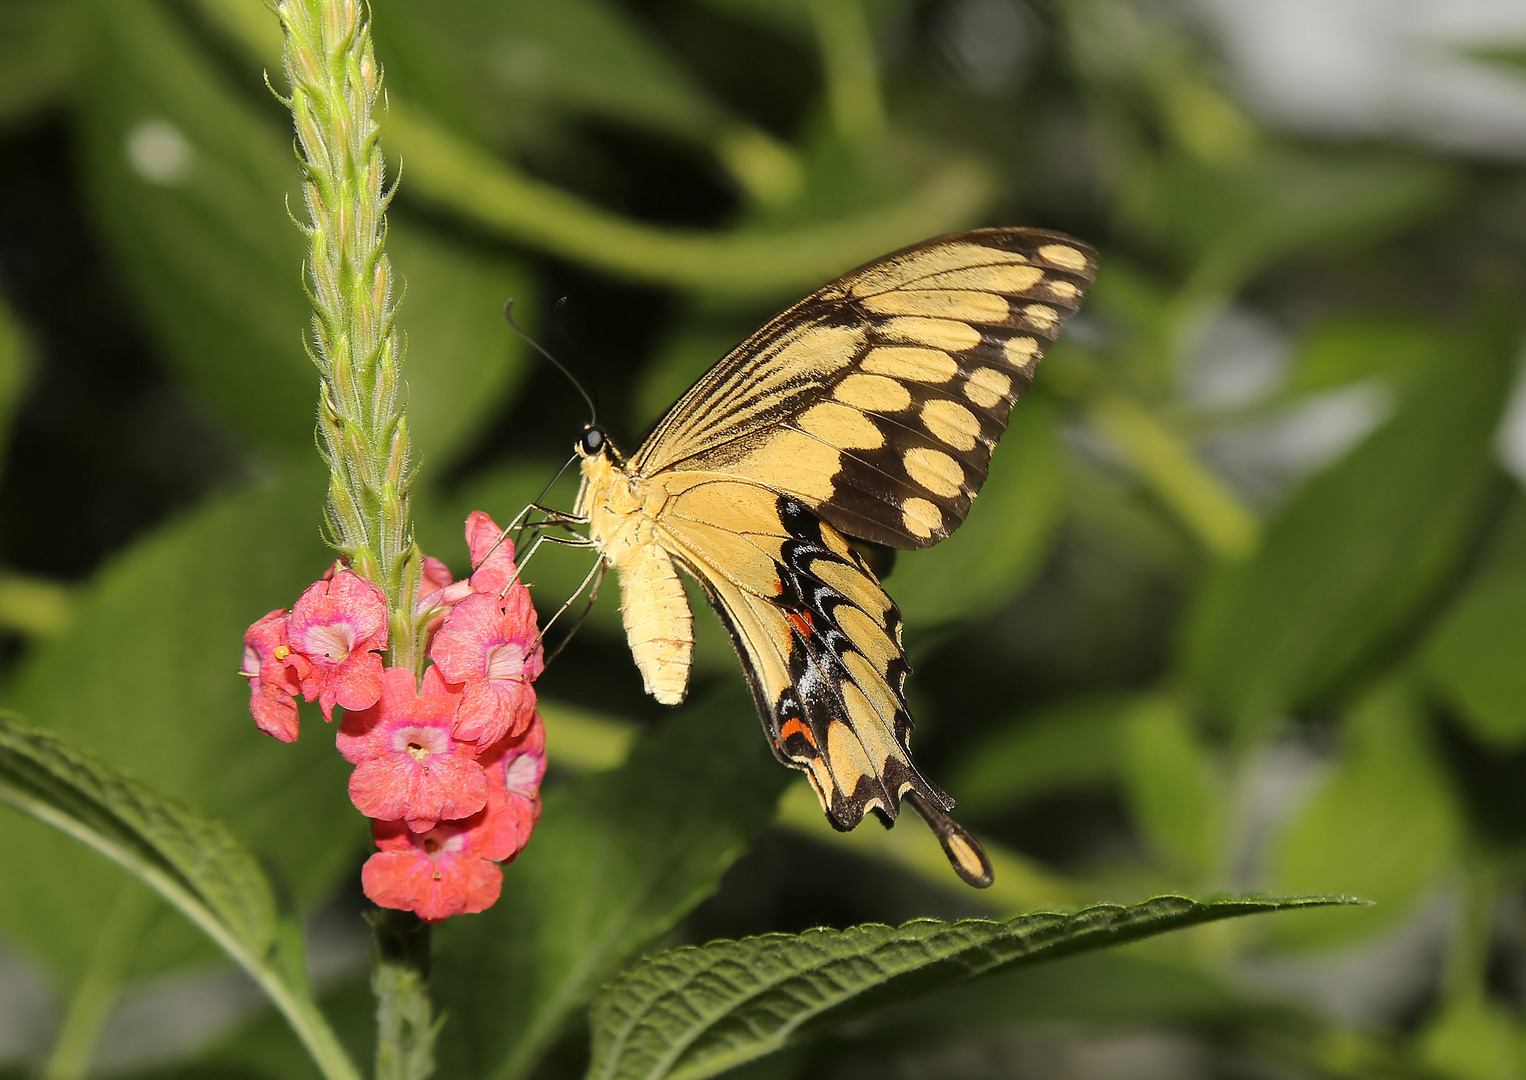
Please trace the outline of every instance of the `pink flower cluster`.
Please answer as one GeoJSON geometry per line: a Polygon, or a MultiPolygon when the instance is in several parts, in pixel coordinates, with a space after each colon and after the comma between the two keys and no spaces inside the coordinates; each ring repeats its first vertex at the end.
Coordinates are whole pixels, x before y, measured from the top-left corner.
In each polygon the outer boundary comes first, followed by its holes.
{"type": "Polygon", "coordinates": [[[366,862],[361,879],[367,896],[379,906],[409,910],[430,921],[483,910],[498,899],[502,877],[500,865],[523,849],[540,815],[539,785],[544,769],[544,734],[532,683],[545,665],[533,605],[515,567],[513,547],[487,513],[473,512],[466,521],[466,537],[474,568],[469,578],[455,582],[445,564],[428,556],[413,616],[428,627],[428,658],[421,686],[409,669],[383,665],[388,638],[388,607],[382,590],[339,564],[303,593],[290,611],[275,610],[253,624],[246,633],[242,674],[249,680],[252,713],[259,729],[286,743],[299,736],[297,697],[318,702],[327,721],[336,705],[344,710],[337,734],[338,750],[355,768],[348,785],[353,804],[372,820],[377,852],[366,862]]]}

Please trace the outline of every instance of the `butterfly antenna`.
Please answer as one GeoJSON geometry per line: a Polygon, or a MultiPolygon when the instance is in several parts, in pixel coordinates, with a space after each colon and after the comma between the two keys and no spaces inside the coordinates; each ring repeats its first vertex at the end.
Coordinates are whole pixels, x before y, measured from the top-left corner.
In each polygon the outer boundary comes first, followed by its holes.
{"type": "Polygon", "coordinates": [[[563,295],[552,307],[552,322],[559,335],[570,347],[573,353],[578,358],[596,408],[599,398],[597,381],[577,345],[576,340],[567,327],[566,311],[569,304],[569,297],[563,295]]]}
{"type": "Polygon", "coordinates": [[[505,303],[504,316],[509,325],[529,344],[543,356],[573,384],[590,408],[590,424],[597,424],[597,407],[594,399],[589,392],[567,367],[523,330],[514,319],[512,312],[515,300],[511,298],[505,303]]]}

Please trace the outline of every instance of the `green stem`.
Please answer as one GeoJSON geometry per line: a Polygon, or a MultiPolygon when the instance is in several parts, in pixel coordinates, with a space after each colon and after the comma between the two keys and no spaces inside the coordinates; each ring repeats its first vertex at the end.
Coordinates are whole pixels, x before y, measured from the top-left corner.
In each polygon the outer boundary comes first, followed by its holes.
{"type": "Polygon", "coordinates": [[[377,1001],[377,1023],[376,1080],[426,1080],[434,1071],[433,1048],[440,1024],[434,1021],[427,991],[431,946],[431,928],[411,913],[382,909],[373,914],[373,961],[372,988],[377,1001]]]}
{"type": "Polygon", "coordinates": [[[34,577],[11,573],[0,572],[0,627],[39,637],[49,636],[59,631],[67,624],[73,604],[73,591],[66,585],[34,577]]]}
{"type": "Polygon", "coordinates": [[[1122,396],[1100,391],[1090,399],[1090,415],[1095,428],[1124,454],[1138,475],[1215,556],[1229,561],[1248,556],[1258,542],[1259,526],[1257,519],[1225,485],[1205,467],[1171,429],[1140,404],[1122,396]]]}
{"type": "Polygon", "coordinates": [[[1499,889],[1497,871],[1474,853],[1467,861],[1462,898],[1444,959],[1440,992],[1443,1006],[1484,998],[1490,944],[1499,889]]]}
{"type": "Polygon", "coordinates": [[[45,1080],[80,1080],[88,1074],[106,1024],[118,999],[120,986],[130,965],[142,931],[153,909],[152,894],[130,882],[124,882],[98,933],[86,971],[74,991],[42,1075],[45,1080]]]}
{"type": "Polygon", "coordinates": [[[713,233],[655,227],[609,212],[517,170],[394,99],[389,102],[385,133],[389,148],[407,161],[410,195],[457,214],[507,239],[545,249],[572,261],[639,280],[719,294],[750,296],[771,295],[807,288],[900,244],[970,223],[988,202],[994,189],[988,171],[970,159],[946,161],[902,201],[857,217],[788,231],[713,233]]]}
{"type": "Polygon", "coordinates": [[[828,102],[835,125],[849,141],[863,147],[872,147],[883,139],[886,128],[886,118],[880,90],[873,40],[860,0],[820,0],[810,6],[814,17],[827,87],[828,102]]]}
{"type": "Polygon", "coordinates": [[[314,306],[313,336],[309,352],[320,374],[319,444],[331,473],[327,514],[332,543],[356,572],[382,589],[390,605],[393,663],[420,672],[422,665],[421,631],[412,612],[422,560],[412,535],[409,494],[412,471],[402,376],[403,342],[395,326],[397,291],[385,249],[386,213],[390,197],[380,145],[381,72],[375,58],[363,5],[357,0],[284,0],[276,8],[287,39],[283,65],[291,87],[290,107],[301,152],[311,254],[307,267],[314,306]]]}
{"type": "Polygon", "coordinates": [[[0,297],[0,466],[4,466],[4,455],[9,444],[11,424],[30,376],[33,365],[31,345],[9,306],[0,297]]]}

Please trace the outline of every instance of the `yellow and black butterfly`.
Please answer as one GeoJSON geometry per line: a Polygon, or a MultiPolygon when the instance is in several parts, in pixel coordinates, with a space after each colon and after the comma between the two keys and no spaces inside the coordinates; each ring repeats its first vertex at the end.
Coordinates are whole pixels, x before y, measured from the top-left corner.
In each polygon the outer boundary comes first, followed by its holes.
{"type": "Polygon", "coordinates": [[[925,548],[959,526],[987,475],[990,453],[1043,353],[1094,279],[1096,259],[1090,247],[1062,234],[1023,228],[992,228],[938,238],[897,251],[844,276],[781,313],[720,361],[670,409],[633,457],[623,456],[595,423],[586,427],[578,445],[583,477],[574,512],[604,565],[619,573],[625,631],[648,694],[672,705],[685,696],[692,661],[693,618],[678,570],[697,579],[731,635],[775,757],[809,776],[831,824],[850,830],[872,809],[889,823],[906,799],[936,832],[957,874],[977,888],[992,883],[991,863],[973,837],[946,815],[955,803],[911,763],[900,614],[849,537],[895,548],[925,548]]]}

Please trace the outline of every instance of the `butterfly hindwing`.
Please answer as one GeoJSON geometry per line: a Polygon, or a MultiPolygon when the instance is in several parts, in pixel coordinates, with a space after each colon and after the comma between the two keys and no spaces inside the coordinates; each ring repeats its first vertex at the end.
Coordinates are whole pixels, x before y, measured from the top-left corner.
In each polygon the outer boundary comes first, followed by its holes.
{"type": "Polygon", "coordinates": [[[942,810],[951,805],[945,795],[919,775],[910,761],[907,743],[912,725],[903,694],[908,668],[901,642],[899,611],[845,538],[801,503],[751,483],[701,474],[675,479],[662,521],[663,540],[703,585],[730,632],[748,673],[770,744],[779,759],[810,774],[835,825],[852,829],[871,808],[895,817],[903,789],[914,786],[942,810]]]}
{"type": "Polygon", "coordinates": [[[1030,384],[1038,361],[1095,276],[1095,255],[1068,236],[1030,229],[986,229],[915,245],[852,272],[780,315],[721,361],[673,407],[633,462],[645,476],[672,469],[722,472],[747,477],[798,500],[848,535],[897,548],[933,544],[958,526],[985,479],[992,447],[1006,426],[1012,406],[1030,384]]]}

